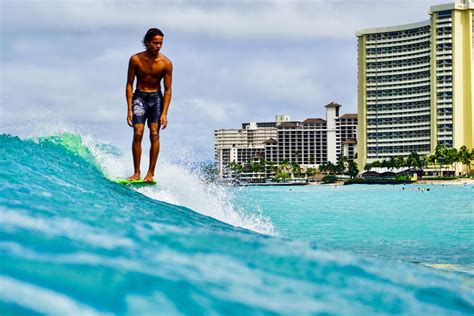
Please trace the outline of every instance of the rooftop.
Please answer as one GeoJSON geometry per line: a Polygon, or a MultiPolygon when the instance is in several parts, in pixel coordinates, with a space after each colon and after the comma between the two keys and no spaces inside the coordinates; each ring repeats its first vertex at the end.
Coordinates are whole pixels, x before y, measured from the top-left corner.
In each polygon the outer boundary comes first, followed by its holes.
{"type": "Polygon", "coordinates": [[[323,124],[327,122],[323,119],[319,118],[309,118],[305,120],[301,123],[308,124],[323,124]]]}
{"type": "Polygon", "coordinates": [[[337,107],[337,108],[341,107],[341,105],[334,102],[332,102],[330,103],[325,106],[326,108],[331,107],[337,107]]]}
{"type": "Polygon", "coordinates": [[[293,121],[294,122],[283,122],[277,125],[277,128],[295,128],[299,127],[299,126],[301,122],[297,122],[293,121]]]}
{"type": "Polygon", "coordinates": [[[277,144],[278,143],[277,140],[273,139],[274,138],[271,138],[267,139],[264,143],[264,144],[269,145],[277,144]]]}
{"type": "Polygon", "coordinates": [[[358,115],[356,114],[345,114],[337,118],[340,119],[357,119],[358,117],[358,115]]]}

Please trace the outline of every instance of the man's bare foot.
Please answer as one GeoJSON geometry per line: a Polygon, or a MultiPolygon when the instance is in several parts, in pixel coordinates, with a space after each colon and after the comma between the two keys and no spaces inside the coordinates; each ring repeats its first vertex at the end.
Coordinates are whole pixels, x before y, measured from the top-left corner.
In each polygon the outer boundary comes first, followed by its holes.
{"type": "Polygon", "coordinates": [[[128,180],[139,180],[140,178],[140,174],[141,173],[137,172],[132,175],[133,176],[128,177],[128,180]]]}
{"type": "Polygon", "coordinates": [[[153,178],[154,174],[150,172],[148,172],[144,179],[145,182],[150,182],[154,181],[153,178]]]}

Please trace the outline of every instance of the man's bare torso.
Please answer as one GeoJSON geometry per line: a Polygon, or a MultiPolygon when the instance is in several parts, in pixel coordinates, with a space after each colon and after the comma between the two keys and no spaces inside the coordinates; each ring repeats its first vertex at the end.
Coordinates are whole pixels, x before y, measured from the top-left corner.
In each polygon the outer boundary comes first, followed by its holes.
{"type": "Polygon", "coordinates": [[[167,57],[160,53],[159,53],[157,57],[150,57],[146,52],[142,52],[132,56],[132,62],[135,69],[135,73],[137,78],[137,82],[136,89],[140,91],[147,92],[161,91],[160,83],[164,76],[168,68],[171,67],[171,63],[167,57]]]}

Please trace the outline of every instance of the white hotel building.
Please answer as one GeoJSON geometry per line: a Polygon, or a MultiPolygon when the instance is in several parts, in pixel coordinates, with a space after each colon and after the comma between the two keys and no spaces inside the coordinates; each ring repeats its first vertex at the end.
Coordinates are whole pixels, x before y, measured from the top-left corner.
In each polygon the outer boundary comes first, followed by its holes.
{"type": "Polygon", "coordinates": [[[295,162],[304,167],[315,167],[328,161],[335,163],[340,155],[344,155],[352,159],[355,155],[357,119],[357,114],[347,114],[340,116],[339,111],[341,105],[333,102],[326,106],[326,120],[319,118],[310,118],[303,121],[290,121],[289,115],[278,115],[274,122],[243,123],[241,129],[223,129],[215,130],[214,137],[216,166],[221,177],[230,176],[228,167],[231,162],[243,164],[262,159],[279,165],[284,161],[295,162]]]}

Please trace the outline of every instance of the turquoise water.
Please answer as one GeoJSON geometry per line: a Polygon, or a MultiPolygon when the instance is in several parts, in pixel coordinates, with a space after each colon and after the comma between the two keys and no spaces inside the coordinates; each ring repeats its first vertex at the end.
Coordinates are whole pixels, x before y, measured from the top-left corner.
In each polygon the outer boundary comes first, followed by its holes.
{"type": "Polygon", "coordinates": [[[431,266],[441,267],[447,270],[465,273],[468,276],[474,277],[474,188],[470,185],[399,185],[395,186],[371,185],[331,186],[313,186],[273,187],[252,187],[236,190],[236,197],[248,208],[258,206],[269,216],[280,236],[293,239],[313,241],[325,249],[342,249],[367,257],[379,257],[390,260],[410,262],[431,266]]]}
{"type": "MultiPolygon", "coordinates": [[[[362,199],[372,194],[357,192],[371,188],[324,189],[303,187],[296,190],[315,190],[305,194],[298,192],[302,204],[285,193],[258,188],[242,191],[206,183],[182,166],[163,161],[158,170],[158,186],[134,191],[108,180],[125,175],[131,163],[118,150],[73,134],[26,140],[6,135],[0,137],[0,315],[66,314],[71,315],[119,314],[142,315],[154,314],[171,315],[255,314],[259,315],[362,314],[474,314],[474,282],[468,274],[447,272],[392,259],[398,256],[387,249],[376,258],[373,236],[396,226],[388,217],[397,217],[385,211],[384,205],[372,206],[362,199]],[[348,208],[335,219],[336,209],[329,207],[321,218],[306,206],[319,202],[305,199],[323,194],[326,206],[334,198],[347,199],[348,208]],[[363,242],[362,230],[370,230],[366,252],[341,246],[354,236],[363,242]],[[354,203],[361,205],[370,224],[355,218],[364,216],[355,212],[354,203]],[[286,216],[291,223],[284,224],[283,201],[292,215],[286,216]],[[273,207],[262,198],[281,202],[273,207]],[[351,194],[341,194],[342,190],[356,190],[351,194]],[[343,221],[360,227],[344,227],[343,221]]],[[[422,241],[433,248],[423,253],[442,256],[450,244],[469,248],[469,223],[459,229],[463,218],[468,220],[472,207],[452,217],[440,214],[432,223],[442,230],[437,238],[446,234],[455,235],[443,239],[439,254],[431,241],[422,241]]],[[[441,261],[469,265],[470,256],[455,252],[460,261],[441,261]]],[[[398,231],[384,237],[390,243],[403,233],[398,231]]],[[[451,190],[441,201],[465,194],[451,190]]],[[[384,188],[374,188],[372,203],[384,188]]],[[[417,225],[404,216],[406,225],[417,225]]],[[[404,192],[400,200],[415,192],[404,192]]]]}

